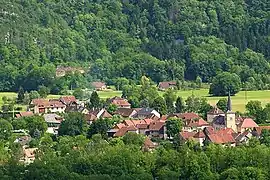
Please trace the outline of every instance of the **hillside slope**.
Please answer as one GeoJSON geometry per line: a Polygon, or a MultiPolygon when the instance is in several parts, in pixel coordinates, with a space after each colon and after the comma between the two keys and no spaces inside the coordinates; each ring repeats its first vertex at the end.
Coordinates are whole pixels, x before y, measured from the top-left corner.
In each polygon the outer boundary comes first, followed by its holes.
{"type": "Polygon", "coordinates": [[[156,82],[165,80],[180,79],[194,80],[199,75],[204,82],[211,82],[212,78],[220,72],[225,71],[237,73],[243,82],[250,81],[255,81],[266,84],[270,84],[270,67],[269,63],[270,53],[270,2],[266,0],[218,0],[214,1],[208,0],[201,1],[197,0],[107,0],[73,0],[69,1],[59,0],[34,0],[30,1],[10,0],[0,0],[0,91],[16,90],[19,86],[35,88],[42,84],[51,86],[56,65],[91,66],[90,73],[92,79],[98,79],[106,81],[113,78],[124,77],[138,81],[142,75],[146,75],[156,82]]]}

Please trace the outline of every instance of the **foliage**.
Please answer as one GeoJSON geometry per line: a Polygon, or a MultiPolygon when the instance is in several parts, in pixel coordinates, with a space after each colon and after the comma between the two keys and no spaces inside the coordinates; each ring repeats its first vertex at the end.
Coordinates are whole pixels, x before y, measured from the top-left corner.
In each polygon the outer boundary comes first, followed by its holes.
{"type": "Polygon", "coordinates": [[[168,113],[174,113],[175,111],[174,103],[176,100],[176,92],[174,90],[170,89],[168,89],[163,95],[164,98],[166,103],[168,113]]]}
{"type": "Polygon", "coordinates": [[[161,114],[163,115],[167,114],[167,106],[165,101],[163,97],[159,96],[157,96],[154,100],[152,104],[151,103],[151,107],[157,111],[161,114]]]}
{"type": "Polygon", "coordinates": [[[167,130],[166,132],[169,137],[174,137],[176,136],[181,132],[183,124],[181,119],[175,118],[169,118],[166,122],[166,130],[167,130]]]}
{"type": "Polygon", "coordinates": [[[134,145],[138,147],[141,147],[143,144],[145,139],[143,135],[134,133],[133,132],[129,132],[124,135],[126,136],[123,136],[123,140],[124,144],[129,145],[134,145]]]}
{"type": "Polygon", "coordinates": [[[13,126],[12,128],[11,122],[10,124],[7,120],[1,119],[0,120],[0,139],[3,140],[7,140],[11,137],[12,133],[12,132],[13,126]]]}
{"type": "Polygon", "coordinates": [[[60,136],[66,135],[73,136],[84,134],[86,133],[86,121],[83,114],[75,112],[74,113],[70,113],[66,115],[64,119],[65,119],[61,124],[59,128],[58,132],[60,136]]]}
{"type": "Polygon", "coordinates": [[[38,92],[40,96],[40,97],[45,98],[47,97],[50,92],[50,89],[47,87],[43,85],[42,85],[38,87],[38,92]]]}
{"type": "Polygon", "coordinates": [[[17,101],[18,103],[22,103],[24,99],[24,91],[22,87],[20,87],[18,92],[17,101]]]}
{"type": "Polygon", "coordinates": [[[107,109],[107,111],[111,114],[113,114],[117,109],[118,108],[117,105],[113,104],[110,104],[107,109]]]}
{"type": "Polygon", "coordinates": [[[89,107],[94,108],[99,108],[101,104],[100,101],[100,99],[96,91],[93,91],[91,95],[90,100],[89,107]]]}
{"type": "Polygon", "coordinates": [[[82,100],[84,96],[84,91],[82,89],[78,88],[74,90],[73,94],[76,98],[77,99],[82,100]]]}
{"type": "Polygon", "coordinates": [[[240,91],[241,85],[241,81],[238,75],[236,74],[231,74],[227,72],[225,72],[218,75],[214,78],[209,90],[209,94],[211,94],[215,96],[223,96],[228,95],[229,91],[231,94],[232,95],[234,95],[240,91]]]}
{"type": "MultiPolygon", "coordinates": [[[[40,136],[44,134],[47,129],[47,125],[43,117],[42,116],[34,115],[36,116],[24,117],[17,120],[18,121],[25,121],[26,127],[29,132],[30,135],[33,136],[34,136],[34,135],[39,137],[40,136]],[[39,135],[36,134],[38,133],[39,135]]],[[[21,128],[23,128],[22,126],[21,128]]]]}
{"type": "Polygon", "coordinates": [[[178,96],[176,100],[175,107],[176,105],[176,113],[183,113],[185,109],[185,102],[184,102],[182,97],[178,96]]]}
{"type": "Polygon", "coordinates": [[[246,105],[247,115],[251,117],[255,118],[256,123],[260,124],[265,123],[265,122],[267,119],[267,114],[268,116],[267,112],[268,106],[264,107],[266,108],[264,110],[261,104],[261,102],[256,100],[257,101],[249,101],[246,105]]]}
{"type": "Polygon", "coordinates": [[[228,111],[227,110],[227,102],[228,102],[226,98],[222,98],[224,99],[219,99],[216,105],[217,105],[218,108],[224,112],[228,111]]]}
{"type": "Polygon", "coordinates": [[[106,119],[99,119],[93,122],[89,127],[89,128],[87,132],[87,136],[90,138],[95,134],[101,134],[103,138],[106,138],[107,136],[107,132],[112,126],[112,124],[109,119],[105,118],[106,119]]]}

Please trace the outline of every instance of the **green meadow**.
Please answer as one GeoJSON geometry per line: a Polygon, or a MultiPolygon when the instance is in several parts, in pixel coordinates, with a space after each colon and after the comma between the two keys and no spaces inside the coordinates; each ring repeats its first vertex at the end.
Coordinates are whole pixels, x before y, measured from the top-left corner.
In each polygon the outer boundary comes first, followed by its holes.
{"type": "MultiPolygon", "coordinates": [[[[244,112],[246,103],[251,100],[257,100],[261,101],[263,106],[267,103],[270,103],[270,91],[242,91],[240,92],[234,96],[232,96],[232,107],[234,111],[237,111],[244,112]]],[[[226,97],[213,97],[209,96],[208,91],[208,89],[201,89],[199,90],[178,91],[177,92],[177,96],[181,96],[185,99],[193,94],[196,96],[201,97],[205,97],[211,105],[215,105],[219,99],[224,98],[228,98],[226,97]]],[[[104,99],[105,99],[116,96],[121,96],[121,91],[98,91],[99,96],[104,99]]],[[[3,105],[2,97],[5,96],[9,98],[14,99],[17,97],[17,94],[13,92],[1,92],[0,95],[0,106],[3,105]]],[[[53,98],[58,98],[61,96],[59,95],[50,95],[46,98],[50,99],[53,98]]],[[[25,110],[27,106],[17,105],[16,106],[16,107],[20,106],[24,108],[22,109],[25,110]]],[[[160,96],[161,95],[165,92],[160,92],[160,96]]]]}

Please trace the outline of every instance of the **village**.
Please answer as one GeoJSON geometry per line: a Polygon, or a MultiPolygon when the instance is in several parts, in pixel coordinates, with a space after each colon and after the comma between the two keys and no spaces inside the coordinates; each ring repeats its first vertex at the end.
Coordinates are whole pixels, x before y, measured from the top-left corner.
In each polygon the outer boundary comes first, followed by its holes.
{"type": "MultiPolygon", "coordinates": [[[[64,120],[64,114],[75,112],[82,114],[88,126],[94,123],[98,120],[107,119],[111,119],[116,116],[122,120],[114,124],[111,128],[107,130],[107,138],[120,138],[129,133],[133,133],[142,135],[146,138],[143,147],[144,150],[151,151],[158,147],[160,141],[165,141],[172,142],[173,138],[167,133],[168,129],[167,121],[178,119],[181,123],[181,128],[177,134],[178,139],[182,143],[192,141],[199,144],[202,147],[210,143],[217,144],[226,147],[231,147],[240,146],[248,143],[251,138],[260,138],[261,132],[265,129],[270,129],[270,126],[258,126],[252,118],[248,117],[242,117],[236,114],[232,108],[232,102],[230,93],[227,98],[227,105],[225,113],[215,105],[207,113],[206,119],[204,119],[194,112],[190,112],[163,114],[152,108],[147,107],[139,108],[131,108],[131,104],[124,98],[120,97],[107,98],[106,107],[98,108],[88,108],[85,103],[78,100],[73,96],[62,96],[57,99],[33,99],[30,103],[27,111],[16,114],[17,119],[34,116],[43,116],[48,128],[46,132],[58,137],[58,130],[64,120]],[[117,109],[110,113],[108,111],[109,104],[115,106],[117,109]]],[[[31,141],[31,136],[27,134],[15,140],[23,146],[24,156],[21,161],[28,164],[35,160],[36,147],[29,148],[27,144],[31,141]]],[[[172,83],[165,82],[159,84],[159,89],[165,90],[173,87],[172,83]]],[[[107,87],[101,82],[93,82],[96,91],[102,90],[107,87]]],[[[18,131],[24,131],[23,129],[18,131]]]]}

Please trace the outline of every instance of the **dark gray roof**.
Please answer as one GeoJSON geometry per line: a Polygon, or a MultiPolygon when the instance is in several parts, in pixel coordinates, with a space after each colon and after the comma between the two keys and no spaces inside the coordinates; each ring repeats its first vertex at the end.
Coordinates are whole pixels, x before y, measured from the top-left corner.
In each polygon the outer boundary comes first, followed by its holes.
{"type": "Polygon", "coordinates": [[[225,125],[225,116],[219,115],[220,116],[216,116],[213,120],[212,124],[219,125],[225,125]]]}
{"type": "Polygon", "coordinates": [[[149,108],[143,108],[136,113],[139,115],[149,115],[153,113],[151,112],[155,109],[149,108]]]}

